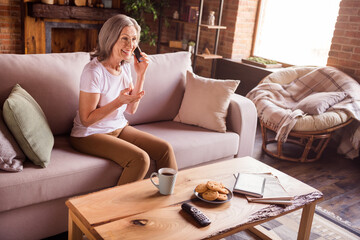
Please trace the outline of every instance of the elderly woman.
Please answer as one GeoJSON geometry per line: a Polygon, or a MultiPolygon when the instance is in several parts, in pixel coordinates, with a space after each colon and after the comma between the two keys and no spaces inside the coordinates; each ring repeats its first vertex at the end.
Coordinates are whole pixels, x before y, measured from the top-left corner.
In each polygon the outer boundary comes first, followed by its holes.
{"type": "Polygon", "coordinates": [[[80,79],[79,109],[74,120],[74,124],[70,138],[72,146],[77,150],[81,152],[113,160],[124,169],[118,181],[118,185],[124,184],[143,179],[149,168],[151,159],[155,160],[157,168],[169,167],[178,170],[173,150],[170,144],[163,140],[150,134],[140,131],[129,125],[124,115],[125,111],[131,114],[135,113],[141,99],[144,95],[143,86],[145,79],[145,74],[150,61],[145,53],[141,53],[141,62],[137,61],[133,53],[139,42],[141,28],[135,20],[125,15],[119,14],[107,20],[99,32],[98,45],[95,52],[91,54],[92,60],[85,66],[80,79]],[[132,79],[129,60],[134,57],[134,66],[137,76],[135,86],[132,79]]]}

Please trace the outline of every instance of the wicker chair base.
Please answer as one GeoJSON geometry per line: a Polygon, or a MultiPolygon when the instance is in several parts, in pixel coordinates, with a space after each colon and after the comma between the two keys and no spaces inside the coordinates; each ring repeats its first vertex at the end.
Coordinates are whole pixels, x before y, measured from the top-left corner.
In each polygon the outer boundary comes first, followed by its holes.
{"type": "Polygon", "coordinates": [[[324,150],[328,144],[331,138],[334,131],[343,127],[349,124],[354,120],[351,118],[346,122],[341,124],[324,130],[318,131],[291,131],[286,142],[285,143],[278,141],[273,138],[269,137],[269,131],[274,133],[275,131],[270,128],[271,127],[265,125],[261,120],[260,122],[263,142],[262,144],[262,148],[265,153],[275,158],[291,161],[298,162],[312,162],[318,160],[321,156],[324,150]],[[288,144],[286,143],[294,144],[303,148],[302,153],[300,157],[294,157],[287,154],[283,150],[284,144],[288,144]],[[268,148],[270,145],[275,147],[275,150],[271,150],[268,148]]]}

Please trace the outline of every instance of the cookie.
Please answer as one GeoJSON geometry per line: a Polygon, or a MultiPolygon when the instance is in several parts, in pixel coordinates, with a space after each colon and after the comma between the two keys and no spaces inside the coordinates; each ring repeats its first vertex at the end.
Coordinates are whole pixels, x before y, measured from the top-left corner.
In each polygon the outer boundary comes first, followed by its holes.
{"type": "Polygon", "coordinates": [[[219,195],[217,199],[217,200],[224,201],[228,199],[227,195],[225,194],[219,193],[219,195]]]}
{"type": "Polygon", "coordinates": [[[205,191],[207,192],[202,193],[202,196],[205,200],[212,201],[217,199],[219,195],[220,194],[216,191],[210,190],[205,191]]]}
{"type": "Polygon", "coordinates": [[[207,185],[208,184],[202,183],[196,186],[195,191],[199,193],[203,193],[208,190],[207,185]]]}
{"type": "Polygon", "coordinates": [[[219,190],[217,191],[222,194],[227,194],[230,192],[224,187],[219,190]]]}
{"type": "Polygon", "coordinates": [[[214,191],[218,191],[222,189],[221,184],[215,181],[208,181],[207,184],[207,188],[214,191]]]}

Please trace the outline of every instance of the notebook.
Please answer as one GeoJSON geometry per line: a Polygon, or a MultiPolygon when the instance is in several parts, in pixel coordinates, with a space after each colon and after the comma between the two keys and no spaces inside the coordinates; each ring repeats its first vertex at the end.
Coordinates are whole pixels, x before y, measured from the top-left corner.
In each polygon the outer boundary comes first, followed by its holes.
{"type": "Polygon", "coordinates": [[[239,173],[236,180],[234,185],[233,192],[244,194],[249,196],[258,197],[258,198],[263,196],[263,195],[266,179],[265,177],[258,174],[246,173],[239,173]]]}

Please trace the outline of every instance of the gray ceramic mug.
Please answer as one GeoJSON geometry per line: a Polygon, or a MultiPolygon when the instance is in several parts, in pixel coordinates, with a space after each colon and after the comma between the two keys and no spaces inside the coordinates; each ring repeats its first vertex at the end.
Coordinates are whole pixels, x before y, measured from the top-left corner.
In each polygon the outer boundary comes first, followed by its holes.
{"type": "Polygon", "coordinates": [[[150,177],[151,182],[155,185],[154,186],[158,188],[161,194],[165,195],[169,195],[173,193],[177,175],[177,171],[175,169],[169,168],[162,168],[157,172],[153,172],[150,177]],[[157,185],[152,178],[157,175],[159,183],[157,185]]]}

